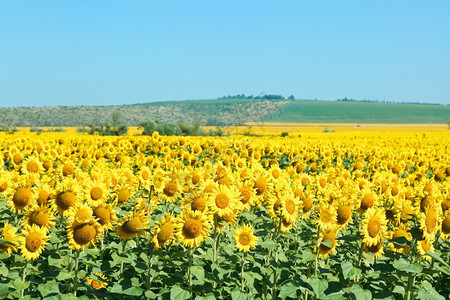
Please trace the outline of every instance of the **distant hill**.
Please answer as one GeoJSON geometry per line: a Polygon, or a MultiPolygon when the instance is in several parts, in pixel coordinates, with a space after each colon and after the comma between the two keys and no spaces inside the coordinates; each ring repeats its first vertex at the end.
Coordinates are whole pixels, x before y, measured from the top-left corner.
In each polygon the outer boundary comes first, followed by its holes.
{"type": "Polygon", "coordinates": [[[326,101],[304,100],[296,100],[290,102],[275,112],[262,118],[263,121],[278,122],[330,123],[385,123],[397,124],[405,123],[428,124],[444,124],[450,122],[450,105],[420,104],[397,104],[348,101],[326,101]]]}
{"type": "Polygon", "coordinates": [[[412,104],[394,104],[347,101],[324,101],[280,99],[231,99],[193,100],[158,102],[115,106],[73,106],[0,108],[0,125],[22,127],[54,126],[59,127],[75,127],[111,123],[113,113],[120,113],[120,123],[133,126],[149,119],[158,120],[164,122],[199,121],[201,125],[220,126],[241,125],[247,122],[255,122],[268,121],[272,122],[339,123],[412,123],[442,124],[450,122],[450,106],[446,105],[412,104]]]}
{"type": "Polygon", "coordinates": [[[239,125],[249,121],[257,121],[281,108],[290,101],[284,100],[259,100],[237,99],[222,99],[218,100],[193,100],[160,102],[114,106],[68,106],[46,107],[28,107],[0,108],[0,125],[21,127],[50,126],[73,127],[104,124],[112,121],[112,114],[118,112],[120,116],[120,123],[130,126],[136,126],[140,123],[149,119],[157,120],[163,122],[199,121],[203,125],[217,126],[228,125],[239,125]]]}

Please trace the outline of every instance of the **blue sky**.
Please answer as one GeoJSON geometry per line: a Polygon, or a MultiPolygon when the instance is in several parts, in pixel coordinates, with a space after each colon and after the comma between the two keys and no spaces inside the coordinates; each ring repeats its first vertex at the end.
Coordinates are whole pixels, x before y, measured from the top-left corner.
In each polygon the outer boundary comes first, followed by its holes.
{"type": "Polygon", "coordinates": [[[0,106],[106,105],[129,104],[162,100],[213,99],[221,96],[239,94],[256,95],[263,91],[267,94],[293,95],[297,98],[334,100],[340,98],[369,99],[423,102],[450,104],[450,1],[196,1],[0,1],[0,106]]]}

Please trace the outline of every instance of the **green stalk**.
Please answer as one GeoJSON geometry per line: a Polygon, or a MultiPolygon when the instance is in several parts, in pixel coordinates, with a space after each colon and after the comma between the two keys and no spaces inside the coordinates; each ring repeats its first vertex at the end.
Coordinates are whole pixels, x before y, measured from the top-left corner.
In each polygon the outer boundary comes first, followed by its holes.
{"type": "MultiPolygon", "coordinates": [[[[122,260],[120,268],[120,277],[124,276],[123,275],[124,268],[124,264],[123,260],[122,260]]],[[[125,240],[124,239],[122,248],[122,252],[121,254],[125,253],[126,248],[127,240],[125,240]]]]}
{"type": "MultiPolygon", "coordinates": [[[[408,281],[405,293],[405,300],[410,300],[411,298],[413,288],[415,279],[415,273],[414,276],[412,272],[408,272],[408,281]]],[[[411,248],[410,263],[412,264],[415,262],[417,253],[417,240],[413,237],[413,238],[411,242],[411,248]]]]}
{"type": "Polygon", "coordinates": [[[76,251],[75,260],[75,270],[73,286],[73,291],[76,297],[77,292],[78,282],[78,277],[79,259],[80,251],[76,251]]]}
{"type": "Polygon", "coordinates": [[[147,278],[146,283],[147,289],[150,289],[151,281],[151,271],[153,263],[152,256],[153,258],[153,248],[152,250],[148,256],[149,264],[149,266],[147,274],[147,278]]]}
{"type": "Polygon", "coordinates": [[[317,231],[316,240],[317,240],[316,245],[316,254],[315,265],[314,272],[315,276],[317,276],[318,268],[318,257],[319,253],[320,239],[320,226],[317,227],[317,231]]]}
{"type": "MultiPolygon", "coordinates": [[[[22,282],[25,282],[26,276],[26,267],[27,269],[28,260],[25,260],[25,262],[22,275],[22,282]]],[[[25,289],[26,288],[22,289],[21,294],[21,298],[25,297],[24,296],[25,289]]]]}
{"type": "Polygon", "coordinates": [[[244,292],[245,290],[245,286],[244,273],[245,261],[245,257],[246,253],[244,252],[243,251],[241,258],[241,271],[240,275],[241,279],[241,291],[244,292]]]}
{"type": "Polygon", "coordinates": [[[188,275],[189,289],[192,294],[192,275],[191,271],[193,256],[193,249],[191,248],[189,248],[188,255],[188,275]]]}
{"type": "MultiPolygon", "coordinates": [[[[219,235],[217,230],[218,224],[218,218],[217,214],[214,214],[214,223],[213,242],[213,260],[212,262],[214,265],[217,260],[217,255],[218,239],[219,235]]],[[[217,282],[215,280],[213,283],[213,287],[215,290],[217,286],[217,282]]]]}

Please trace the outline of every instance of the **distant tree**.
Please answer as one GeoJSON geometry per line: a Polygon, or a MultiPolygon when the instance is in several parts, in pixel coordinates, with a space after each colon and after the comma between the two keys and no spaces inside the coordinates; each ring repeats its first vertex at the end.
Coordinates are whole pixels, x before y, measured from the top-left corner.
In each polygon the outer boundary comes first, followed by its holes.
{"type": "Polygon", "coordinates": [[[113,125],[116,126],[119,124],[120,116],[120,112],[116,110],[117,111],[115,111],[111,114],[112,122],[113,120],[113,125]]]}

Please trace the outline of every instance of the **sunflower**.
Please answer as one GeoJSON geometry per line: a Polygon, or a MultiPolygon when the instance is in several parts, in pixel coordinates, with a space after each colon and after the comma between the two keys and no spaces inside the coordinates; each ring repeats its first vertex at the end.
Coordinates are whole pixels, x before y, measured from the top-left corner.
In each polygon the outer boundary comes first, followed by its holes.
{"type": "Polygon", "coordinates": [[[95,272],[94,274],[98,277],[102,279],[103,280],[99,280],[88,278],[90,277],[86,278],[86,282],[93,288],[97,290],[105,287],[108,286],[107,279],[107,278],[103,273],[99,273],[95,272]]]}
{"type": "Polygon", "coordinates": [[[242,181],[238,184],[239,188],[240,196],[240,202],[241,200],[243,210],[250,210],[251,207],[255,205],[256,189],[252,185],[243,181],[242,181]]]}
{"type": "Polygon", "coordinates": [[[441,219],[440,237],[443,239],[444,241],[449,239],[450,235],[450,211],[447,211],[446,213],[441,219]]]}
{"type": "Polygon", "coordinates": [[[137,178],[143,187],[148,189],[150,182],[152,172],[150,168],[146,166],[142,166],[137,174],[137,178]]]}
{"type": "Polygon", "coordinates": [[[29,157],[25,159],[22,163],[21,170],[22,174],[29,175],[39,175],[44,172],[44,168],[41,162],[38,157],[34,156],[29,156],[29,157]]]}
{"type": "Polygon", "coordinates": [[[377,207],[378,203],[378,198],[376,194],[369,188],[365,188],[361,191],[359,199],[360,200],[359,211],[361,212],[365,212],[370,208],[377,207]]]}
{"type": "Polygon", "coordinates": [[[11,172],[4,170],[1,167],[0,170],[0,194],[7,195],[8,195],[11,193],[13,184],[12,183],[11,181],[14,176],[13,172],[11,172]]]}
{"type": "Polygon", "coordinates": [[[297,197],[296,198],[294,194],[291,190],[286,190],[286,192],[282,194],[280,198],[281,202],[280,210],[282,218],[287,222],[285,223],[291,223],[295,224],[295,222],[297,219],[299,215],[299,209],[300,203],[297,197]]]}
{"type": "Polygon", "coordinates": [[[423,237],[426,239],[430,241],[434,241],[436,233],[438,229],[439,212],[436,205],[431,205],[426,208],[425,213],[421,212],[419,220],[421,231],[422,229],[423,237]]]}
{"type": "Polygon", "coordinates": [[[167,180],[165,183],[164,187],[163,192],[160,196],[167,201],[169,203],[173,203],[177,201],[181,196],[182,192],[182,187],[176,178],[171,180],[167,180]]]}
{"type": "Polygon", "coordinates": [[[208,198],[206,194],[195,191],[186,196],[184,199],[184,207],[185,209],[189,209],[195,211],[200,211],[203,213],[207,211],[208,205],[207,207],[207,202],[208,198]]]}
{"type": "Polygon", "coordinates": [[[131,199],[133,195],[134,189],[132,185],[128,183],[120,183],[115,187],[114,196],[114,200],[119,206],[125,203],[131,199]]]}
{"type": "Polygon", "coordinates": [[[230,228],[228,227],[231,226],[235,226],[237,225],[237,221],[239,210],[235,210],[233,213],[227,214],[221,216],[217,216],[217,232],[222,232],[222,230],[230,228]]]}
{"type": "Polygon", "coordinates": [[[16,245],[16,244],[18,240],[17,229],[6,221],[4,225],[3,226],[2,233],[0,236],[1,239],[3,239],[9,243],[4,242],[0,243],[0,249],[2,253],[7,252],[9,256],[10,255],[17,250],[16,245]]]}
{"type": "Polygon", "coordinates": [[[258,238],[253,233],[253,228],[249,225],[244,224],[242,227],[239,227],[235,229],[234,234],[234,238],[236,246],[236,248],[240,251],[247,252],[251,249],[255,248],[257,244],[258,238]]]}
{"type": "Polygon", "coordinates": [[[175,227],[177,240],[185,246],[190,248],[197,247],[203,242],[208,235],[208,231],[210,228],[210,224],[208,221],[207,215],[202,213],[199,211],[192,211],[188,210],[182,212],[180,216],[178,216],[175,223],[175,227]]]}
{"type": "Polygon", "coordinates": [[[69,249],[78,251],[83,250],[85,246],[93,245],[101,235],[102,231],[99,225],[94,218],[90,218],[90,219],[81,223],[75,222],[68,223],[67,232],[69,244],[69,249]]]}
{"type": "Polygon", "coordinates": [[[48,238],[46,229],[39,227],[34,224],[30,227],[27,227],[18,238],[19,249],[20,249],[23,257],[27,260],[33,260],[39,257],[46,245],[48,241],[48,238]]]}
{"type": "Polygon", "coordinates": [[[351,223],[353,209],[351,205],[344,202],[340,202],[338,205],[337,211],[337,223],[341,228],[346,229],[349,223],[351,223]]]}
{"type": "Polygon", "coordinates": [[[252,178],[253,184],[254,182],[253,186],[256,190],[256,196],[261,199],[259,200],[261,201],[268,198],[273,191],[273,183],[270,176],[268,175],[264,169],[254,168],[252,170],[254,174],[254,177],[252,178]]]}
{"type": "Polygon", "coordinates": [[[335,208],[332,206],[322,205],[319,209],[318,217],[315,221],[317,226],[319,226],[324,230],[328,229],[332,227],[336,224],[336,215],[335,208]]]}
{"type": "Polygon", "coordinates": [[[49,200],[50,199],[53,192],[53,190],[48,183],[41,183],[36,186],[37,199],[37,204],[40,205],[47,205],[49,200]]]}
{"type": "Polygon", "coordinates": [[[152,232],[152,238],[150,241],[154,243],[154,249],[157,250],[161,247],[166,247],[175,242],[175,237],[174,233],[175,227],[175,220],[171,212],[164,217],[154,226],[154,230],[152,232]]]}
{"type": "Polygon", "coordinates": [[[435,251],[432,241],[430,241],[427,239],[423,239],[419,241],[417,241],[417,249],[419,253],[424,259],[429,260],[431,259],[431,257],[425,253],[428,251],[433,252],[435,251]]]}
{"type": "Polygon", "coordinates": [[[78,202],[68,210],[68,214],[67,215],[68,219],[68,223],[71,224],[75,222],[78,223],[83,223],[88,221],[93,218],[93,211],[91,207],[87,204],[79,202],[78,202]]]}
{"type": "Polygon", "coordinates": [[[132,237],[140,236],[146,234],[146,231],[141,229],[147,228],[149,223],[149,218],[148,220],[147,212],[143,210],[138,211],[131,211],[116,227],[116,234],[123,240],[127,240],[132,237]]]}
{"type": "Polygon", "coordinates": [[[22,225],[23,227],[35,225],[41,228],[45,228],[48,231],[55,226],[56,222],[55,223],[56,217],[54,216],[54,212],[51,207],[44,205],[36,206],[29,209],[25,212],[25,217],[22,221],[22,225]]]}
{"type": "Polygon", "coordinates": [[[239,191],[236,187],[232,186],[233,187],[228,187],[224,185],[220,185],[218,189],[214,190],[208,198],[208,206],[210,212],[219,216],[227,215],[232,214],[234,210],[238,208],[239,204],[241,204],[240,199],[240,195],[239,191]]]}
{"type": "Polygon", "coordinates": [[[387,231],[387,221],[383,209],[370,208],[366,211],[364,215],[364,219],[361,223],[361,227],[360,231],[363,236],[363,243],[369,247],[378,244],[382,240],[385,235],[387,231]]]}
{"type": "Polygon", "coordinates": [[[94,180],[88,179],[84,181],[83,186],[84,187],[83,192],[83,199],[87,201],[87,203],[94,207],[103,204],[106,200],[109,193],[109,190],[106,185],[101,179],[99,180],[94,180]]]}
{"type": "Polygon", "coordinates": [[[102,204],[98,206],[97,206],[92,209],[94,218],[97,218],[97,221],[103,231],[111,230],[113,227],[117,219],[116,213],[114,209],[115,208],[114,204],[102,204]]]}
{"type": "Polygon", "coordinates": [[[384,254],[383,241],[384,240],[380,240],[379,242],[373,245],[369,246],[364,243],[363,246],[363,251],[367,253],[371,253],[374,254],[375,258],[378,259],[384,254]]]}
{"type": "Polygon", "coordinates": [[[36,196],[36,188],[31,186],[31,185],[24,177],[20,177],[16,183],[14,183],[14,187],[9,191],[8,204],[11,210],[12,211],[19,212],[28,207],[28,206],[32,206],[36,203],[33,201],[36,196]]]}
{"type": "MultiPolygon", "coordinates": [[[[391,235],[391,239],[393,239],[403,237],[408,241],[412,241],[412,236],[410,232],[408,232],[406,225],[401,224],[399,227],[394,229],[391,235]]],[[[389,249],[392,251],[402,253],[409,253],[410,250],[410,246],[393,242],[389,242],[389,249]]]]}
{"type": "Polygon", "coordinates": [[[61,178],[74,176],[77,170],[76,164],[71,161],[67,160],[60,165],[59,166],[56,171],[56,175],[61,177],[59,178],[61,178]]]}
{"type": "Polygon", "coordinates": [[[55,193],[53,196],[52,203],[53,207],[57,210],[60,215],[67,216],[70,208],[80,201],[79,196],[79,189],[80,189],[78,181],[73,178],[69,177],[62,180],[62,181],[57,188],[55,193]]]}
{"type": "Polygon", "coordinates": [[[332,226],[322,231],[319,238],[320,243],[319,245],[318,254],[319,258],[327,258],[329,254],[330,255],[334,254],[336,250],[337,242],[336,237],[339,230],[337,226],[332,226]]]}

